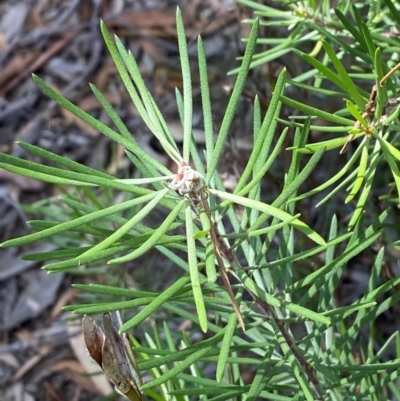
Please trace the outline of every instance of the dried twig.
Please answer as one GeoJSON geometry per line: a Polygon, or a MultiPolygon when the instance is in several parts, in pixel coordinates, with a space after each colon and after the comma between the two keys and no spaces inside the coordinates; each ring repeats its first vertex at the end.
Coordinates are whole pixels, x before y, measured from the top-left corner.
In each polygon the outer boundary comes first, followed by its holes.
{"type": "Polygon", "coordinates": [[[204,211],[210,221],[210,234],[211,238],[214,248],[217,261],[221,275],[222,279],[227,290],[240,325],[245,332],[245,327],[244,322],[231,285],[229,279],[224,263],[223,258],[227,259],[231,266],[235,258],[233,254],[231,249],[226,245],[221,236],[218,230],[217,225],[213,220],[211,214],[207,201],[206,193],[203,187],[199,190],[200,194],[201,202],[204,211]]]}

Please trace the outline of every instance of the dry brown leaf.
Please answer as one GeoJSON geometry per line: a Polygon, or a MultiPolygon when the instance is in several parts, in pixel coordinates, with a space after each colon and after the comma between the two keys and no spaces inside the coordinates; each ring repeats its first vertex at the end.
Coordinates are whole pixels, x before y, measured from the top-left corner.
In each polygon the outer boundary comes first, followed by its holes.
{"type": "MultiPolygon", "coordinates": [[[[83,334],[79,334],[81,335],[71,337],[69,341],[72,348],[82,367],[82,371],[86,372],[88,374],[93,374],[90,376],[91,386],[91,390],[93,390],[93,384],[99,393],[103,395],[111,394],[112,389],[111,385],[108,380],[104,374],[99,375],[99,374],[93,375],[101,370],[100,369],[94,360],[89,356],[84,344],[85,344],[83,334]]],[[[75,327],[70,326],[69,329],[75,330],[75,327]]]]}

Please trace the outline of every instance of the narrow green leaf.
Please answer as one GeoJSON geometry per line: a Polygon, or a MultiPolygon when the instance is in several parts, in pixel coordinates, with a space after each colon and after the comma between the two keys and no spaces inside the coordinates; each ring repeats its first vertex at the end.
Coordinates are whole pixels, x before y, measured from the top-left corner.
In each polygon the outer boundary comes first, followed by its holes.
{"type": "MultiPolygon", "coordinates": [[[[386,63],[382,58],[382,52],[380,47],[377,46],[374,59],[375,73],[375,77],[376,83],[375,87],[377,91],[376,96],[375,104],[376,106],[374,116],[374,121],[380,121],[382,116],[385,111],[385,103],[388,99],[388,86],[390,89],[391,83],[382,87],[381,87],[380,83],[385,74],[387,68],[386,63]]],[[[370,89],[373,90],[374,88],[370,89]]]]}
{"type": "Polygon", "coordinates": [[[194,238],[197,239],[203,238],[204,237],[209,234],[211,226],[210,223],[210,221],[206,213],[202,212],[200,212],[199,216],[202,227],[202,230],[194,234],[194,238]]]}
{"type": "Polygon", "coordinates": [[[360,216],[364,211],[365,205],[369,197],[370,191],[371,190],[373,181],[380,158],[380,149],[379,142],[376,142],[368,169],[366,173],[365,184],[363,189],[360,195],[354,212],[352,217],[349,222],[349,230],[352,230],[357,222],[360,216]]]}
{"type": "Polygon", "coordinates": [[[346,203],[347,203],[354,199],[361,187],[363,182],[364,182],[367,166],[368,160],[368,145],[369,141],[367,140],[362,150],[359,167],[358,170],[356,179],[354,183],[353,184],[350,194],[346,197],[345,202],[346,203]]]}
{"type": "Polygon", "coordinates": [[[209,346],[194,352],[182,361],[180,363],[176,363],[176,365],[166,373],[160,377],[146,384],[141,387],[143,390],[161,385],[162,384],[175,377],[200,359],[213,349],[213,347],[209,346]]]}
{"type": "Polygon", "coordinates": [[[217,273],[216,269],[214,253],[214,249],[213,245],[211,241],[207,241],[206,251],[206,255],[205,262],[207,278],[209,283],[215,283],[217,279],[217,273]]]}
{"type": "MultiPolygon", "coordinates": [[[[115,43],[119,53],[116,54],[115,60],[120,63],[122,58],[123,64],[121,68],[126,68],[128,72],[139,92],[140,100],[128,76],[126,83],[124,80],[124,76],[121,76],[132,99],[136,106],[136,102],[143,102],[143,104],[139,103],[138,111],[145,122],[165,150],[171,157],[174,161],[181,161],[182,159],[179,154],[179,151],[175,141],[171,134],[163,117],[158,107],[147,88],[135,59],[130,51],[127,51],[119,38],[115,36],[115,43]],[[143,107],[146,109],[144,115],[140,114],[140,110],[144,110],[143,107]]],[[[115,46],[110,36],[109,40],[110,52],[111,54],[111,49],[115,50],[115,46]]]]}
{"type": "Polygon", "coordinates": [[[201,94],[202,100],[202,105],[204,124],[205,137],[206,155],[206,161],[208,162],[212,159],[212,155],[214,148],[214,140],[213,127],[211,105],[210,96],[210,92],[208,82],[207,66],[206,61],[203,43],[201,38],[199,35],[198,40],[198,44],[197,48],[198,52],[199,67],[200,85],[201,94]]]}
{"type": "Polygon", "coordinates": [[[377,134],[372,136],[379,141],[382,147],[386,147],[387,151],[398,161],[400,161],[400,151],[389,142],[387,141],[379,135],[378,136],[377,134]]]}
{"type": "MultiPolygon", "coordinates": [[[[99,252],[104,250],[108,248],[116,242],[122,237],[130,231],[136,224],[144,219],[159,203],[162,198],[168,193],[169,189],[165,187],[165,189],[158,192],[154,192],[152,195],[153,199],[127,222],[108,237],[104,240],[90,249],[80,256],[81,258],[90,257],[95,255],[99,252]]],[[[113,259],[114,263],[117,263],[114,261],[119,259],[113,259]]]]}
{"type": "Polygon", "coordinates": [[[163,171],[164,167],[161,163],[146,152],[142,149],[133,136],[129,131],[121,119],[108,101],[103,94],[99,91],[95,85],[89,84],[94,94],[101,104],[106,111],[109,116],[118,129],[122,136],[134,144],[136,150],[134,154],[139,158],[146,164],[150,164],[159,171],[163,171]]]}
{"type": "MultiPolygon", "coordinates": [[[[65,98],[49,86],[41,79],[33,74],[33,79],[40,89],[58,103],[62,107],[66,109],[83,121],[102,133],[114,141],[121,144],[123,146],[128,150],[135,154],[136,147],[134,143],[128,140],[118,133],[110,128],[109,127],[81,109],[65,98]]],[[[158,165],[161,173],[168,175],[170,172],[167,168],[161,165],[158,165]]]]}
{"type": "MultiPolygon", "coordinates": [[[[324,149],[325,151],[329,151],[343,146],[344,144],[348,140],[348,136],[344,136],[342,137],[341,137],[325,141],[323,141],[311,144],[306,144],[305,147],[296,149],[296,151],[301,152],[299,153],[307,154],[316,152],[318,150],[324,149]]],[[[286,150],[290,150],[294,148],[289,148],[286,150]]]]}
{"type": "MultiPolygon", "coordinates": [[[[250,182],[241,189],[241,185],[238,183],[233,193],[238,195],[243,196],[247,195],[256,185],[260,185],[262,179],[270,168],[278,156],[281,155],[283,145],[285,141],[288,132],[288,128],[285,128],[281,134],[273,150],[269,156],[264,164],[258,168],[254,168],[253,176],[250,182]]],[[[244,177],[244,174],[241,175],[244,177]]],[[[271,137],[272,140],[272,134],[271,137]]]]}
{"type": "Polygon", "coordinates": [[[382,121],[382,125],[387,126],[388,126],[395,120],[399,117],[400,111],[400,104],[396,109],[395,111],[391,112],[389,116],[382,121]]]}
{"type": "Polygon", "coordinates": [[[216,379],[218,383],[220,383],[224,375],[228,357],[229,355],[233,337],[235,332],[237,321],[237,317],[235,313],[232,313],[229,318],[226,328],[225,334],[220,348],[220,353],[218,358],[218,362],[216,372],[216,379]]]}
{"type": "Polygon", "coordinates": [[[308,21],[309,27],[321,33],[322,37],[327,41],[331,43],[336,43],[338,46],[349,54],[359,58],[364,61],[368,64],[371,64],[371,59],[368,54],[364,53],[363,51],[359,50],[345,41],[341,39],[341,37],[332,33],[322,26],[317,23],[312,21],[308,21]]]}
{"type": "Polygon", "coordinates": [[[350,22],[342,12],[337,8],[335,8],[334,11],[337,16],[342,23],[345,28],[352,34],[356,41],[357,42],[363,47],[365,52],[367,49],[367,44],[366,44],[364,36],[357,30],[354,24],[350,22]]]}
{"type": "Polygon", "coordinates": [[[161,143],[164,149],[171,159],[178,163],[182,160],[177,149],[176,144],[171,143],[171,135],[167,138],[165,134],[165,123],[159,118],[160,114],[143,82],[133,56],[127,52],[118,37],[115,44],[103,20],[101,21],[100,28],[108,49],[117,68],[119,74],[132,100],[140,115],[148,127],[161,143]],[[141,97],[139,95],[130,78],[130,73],[137,84],[141,97]],[[129,66],[129,73],[126,67],[129,66]]]}
{"type": "Polygon", "coordinates": [[[82,247],[78,248],[73,248],[47,252],[40,252],[21,255],[22,260],[45,261],[61,259],[75,257],[84,252],[85,250],[91,247],[82,247]]]}
{"type": "Polygon", "coordinates": [[[343,82],[340,76],[336,74],[330,69],[325,65],[319,61],[314,57],[310,55],[295,49],[294,48],[293,52],[298,55],[312,66],[314,67],[327,78],[344,91],[346,92],[344,83],[343,82]]]}
{"type": "MultiPolygon", "coordinates": [[[[250,65],[251,70],[252,69],[258,66],[267,64],[276,59],[278,59],[286,54],[291,52],[293,50],[293,46],[292,46],[287,47],[287,48],[275,51],[275,49],[271,49],[265,53],[262,57],[256,58],[254,58],[254,59],[250,65]]],[[[237,68],[229,72],[229,76],[236,73],[240,70],[237,68]]]]}
{"type": "Polygon", "coordinates": [[[246,80],[256,43],[257,35],[258,35],[259,23],[258,18],[253,25],[249,37],[241,67],[236,80],[221,126],[218,137],[211,160],[208,161],[208,166],[207,170],[206,181],[209,182],[214,173],[224,147],[227,135],[233,119],[236,108],[241,96],[246,80]]]}
{"type": "MultiPolygon", "coordinates": [[[[143,297],[141,298],[127,301],[113,302],[103,303],[99,303],[84,305],[75,305],[73,312],[77,314],[90,314],[101,313],[126,309],[130,309],[140,307],[147,305],[153,301],[155,297],[143,297]]],[[[70,308],[65,307],[69,310],[70,308]]]]}
{"type": "MultiPolygon", "coordinates": [[[[28,168],[23,168],[4,163],[0,162],[0,168],[12,172],[21,176],[24,176],[46,182],[62,185],[87,186],[91,186],[96,185],[90,182],[85,182],[66,178],[60,177],[56,175],[44,173],[33,171],[28,168]]],[[[4,156],[1,153],[0,156],[4,156]]],[[[87,181],[93,181],[92,179],[87,181]]]]}
{"type": "Polygon", "coordinates": [[[72,284],[72,287],[88,292],[106,295],[118,296],[130,298],[155,297],[158,295],[156,292],[138,290],[125,288],[115,287],[107,285],[97,284],[72,284]]]}
{"type": "Polygon", "coordinates": [[[342,180],[331,190],[329,194],[322,198],[316,205],[316,207],[319,207],[325,203],[330,199],[341,192],[344,188],[346,188],[351,181],[356,177],[358,171],[358,167],[356,167],[347,177],[342,180]]]}
{"type": "Polygon", "coordinates": [[[167,138],[165,134],[165,123],[159,118],[159,114],[153,100],[150,95],[145,85],[133,56],[125,48],[117,37],[115,37],[115,44],[104,22],[102,21],[100,26],[104,39],[122,80],[130,96],[140,115],[146,124],[162,145],[167,154],[178,163],[181,161],[176,145],[170,136],[167,138]],[[130,75],[137,86],[140,93],[140,98],[136,89],[131,80],[130,75]]]}
{"type": "Polygon", "coordinates": [[[330,186],[336,182],[348,172],[353,164],[357,161],[360,156],[366,140],[365,136],[362,142],[354,153],[350,159],[342,169],[336,174],[327,181],[316,188],[304,194],[300,195],[292,199],[288,202],[293,202],[298,200],[307,198],[313,195],[322,191],[330,186]]]}
{"type": "Polygon", "coordinates": [[[9,240],[5,242],[1,245],[6,247],[11,246],[18,246],[22,244],[26,244],[34,241],[41,240],[47,237],[59,234],[65,231],[71,230],[76,227],[105,217],[110,215],[115,214],[127,209],[149,201],[154,198],[155,194],[152,193],[147,195],[118,204],[89,214],[63,223],[59,223],[53,227],[31,234],[22,237],[9,240]]]}
{"type": "Polygon", "coordinates": [[[163,304],[167,302],[190,281],[190,277],[186,275],[179,279],[165,290],[157,297],[152,301],[143,309],[139,312],[131,319],[123,324],[120,329],[121,332],[124,332],[136,326],[152,314],[156,310],[160,308],[163,304]]]}
{"type": "MultiPolygon", "coordinates": [[[[279,209],[261,202],[249,199],[229,193],[211,189],[208,189],[208,192],[223,199],[225,199],[249,208],[256,209],[266,214],[277,218],[282,221],[288,221],[292,219],[291,215],[279,209]]],[[[299,220],[293,220],[290,224],[305,234],[311,239],[322,246],[326,243],[321,236],[315,232],[307,225],[299,220]]]]}
{"type": "Polygon", "coordinates": [[[258,297],[272,306],[279,307],[283,307],[310,320],[318,322],[329,325],[331,320],[322,315],[304,307],[303,306],[286,301],[271,295],[264,290],[259,286],[248,276],[244,270],[236,266],[236,271],[239,278],[243,284],[246,289],[254,294],[258,297]]]}
{"type": "Polygon", "coordinates": [[[344,90],[351,95],[351,97],[355,102],[360,110],[363,110],[365,105],[365,100],[360,94],[356,86],[353,81],[348,74],[345,68],[328,42],[323,41],[323,46],[338,73],[341,78],[344,85],[344,90]]]}
{"type": "Polygon", "coordinates": [[[341,92],[329,89],[317,87],[315,86],[302,83],[295,80],[287,80],[287,84],[303,89],[306,91],[310,92],[314,92],[320,95],[326,96],[327,98],[348,99],[350,98],[350,95],[344,92],[341,92]]]}
{"type": "MultiPolygon", "coordinates": [[[[125,241],[120,244],[114,245],[103,251],[98,252],[94,255],[87,256],[84,258],[79,257],[79,252],[75,252],[78,256],[73,259],[60,262],[53,263],[43,266],[43,269],[51,272],[55,272],[67,270],[73,267],[78,267],[83,265],[98,262],[96,261],[106,260],[115,255],[122,252],[131,251],[132,249],[141,245],[145,239],[141,236],[135,236],[130,240],[125,241]]],[[[159,241],[158,246],[167,245],[181,250],[186,252],[186,247],[182,245],[182,236],[176,237],[165,236],[159,241]]],[[[82,250],[84,251],[89,248],[87,247],[82,250]]]]}
{"type": "Polygon", "coordinates": [[[395,149],[397,153],[400,153],[397,149],[396,149],[388,142],[384,139],[379,136],[380,135],[376,135],[373,137],[377,138],[380,143],[385,156],[385,159],[389,165],[396,185],[397,191],[398,199],[400,199],[400,172],[396,162],[393,158],[393,149],[395,149]]]}
{"type": "Polygon", "coordinates": [[[333,122],[339,125],[352,127],[354,125],[354,121],[337,115],[320,110],[289,98],[285,96],[281,96],[280,98],[282,102],[289,106],[294,108],[303,112],[307,115],[310,115],[315,118],[316,117],[322,118],[322,119],[333,122]]]}
{"type": "Polygon", "coordinates": [[[188,258],[192,288],[196,306],[197,313],[199,320],[200,326],[203,332],[207,332],[208,328],[208,324],[207,315],[204,302],[204,298],[202,292],[199,278],[199,274],[197,262],[196,246],[193,234],[194,233],[193,226],[192,208],[189,204],[186,208],[186,232],[187,236],[188,258]]]}
{"type": "Polygon", "coordinates": [[[288,225],[293,221],[297,219],[302,215],[300,213],[290,217],[292,218],[281,223],[271,225],[271,226],[260,229],[254,230],[249,230],[245,232],[225,235],[222,237],[227,238],[247,238],[258,237],[261,235],[267,234],[271,232],[276,231],[288,225]]]}
{"type": "Polygon", "coordinates": [[[333,276],[338,273],[349,260],[357,255],[362,251],[367,248],[382,235],[381,231],[377,231],[375,234],[368,233],[362,238],[364,242],[357,243],[350,247],[336,259],[310,274],[305,278],[289,286],[285,291],[293,291],[311,284],[310,288],[307,289],[307,294],[305,294],[299,303],[306,302],[318,292],[320,288],[324,286],[327,280],[328,280],[333,276]]]}
{"type": "Polygon", "coordinates": [[[266,155],[271,144],[274,136],[276,124],[275,118],[279,116],[280,109],[281,107],[279,98],[283,92],[285,85],[286,69],[283,69],[279,75],[272,98],[262,124],[260,131],[255,139],[253,149],[244,171],[241,176],[239,181],[236,186],[235,193],[238,193],[246,184],[253,171],[254,166],[258,159],[261,152],[265,152],[264,154],[266,155]]]}
{"type": "Polygon", "coordinates": [[[178,44],[181,64],[183,83],[184,116],[183,123],[184,127],[183,154],[183,158],[187,164],[189,163],[190,147],[192,139],[192,117],[193,113],[192,106],[193,101],[192,96],[192,86],[188,52],[182,15],[179,7],[177,7],[176,14],[177,30],[178,44]]]}
{"type": "Polygon", "coordinates": [[[290,19],[291,20],[293,19],[293,15],[291,11],[282,10],[274,8],[258,2],[259,1],[245,0],[238,0],[238,4],[239,3],[243,4],[256,11],[264,12],[268,15],[271,15],[275,17],[281,16],[279,17],[283,18],[285,17],[290,19]]]}
{"type": "Polygon", "coordinates": [[[385,3],[394,19],[396,20],[398,25],[400,25],[400,11],[395,7],[395,3],[394,3],[390,0],[384,0],[385,3]]]}
{"type": "Polygon", "coordinates": [[[179,202],[171,212],[163,221],[161,224],[147,240],[135,250],[123,256],[109,261],[108,264],[118,264],[127,262],[137,258],[141,256],[146,252],[157,245],[166,232],[169,231],[172,224],[176,219],[186,201],[185,198],[179,202]]]}
{"type": "MultiPolygon", "coordinates": [[[[255,401],[259,399],[259,396],[264,388],[267,384],[267,381],[264,379],[268,370],[271,372],[274,369],[270,369],[271,362],[273,351],[273,347],[269,347],[269,349],[267,350],[262,362],[258,367],[257,371],[249,389],[246,400],[249,401],[255,401]]],[[[277,394],[275,395],[279,398],[275,398],[272,394],[271,400],[282,401],[291,401],[283,399],[285,398],[280,399],[281,396],[277,394]]]]}
{"type": "Polygon", "coordinates": [[[154,127],[146,110],[143,103],[138,94],[129,76],[127,69],[119,51],[118,50],[110,33],[107,28],[106,24],[101,20],[100,27],[101,31],[105,42],[116,67],[121,78],[134,104],[143,120],[144,120],[149,128],[153,131],[154,127]]]}
{"type": "MultiPolygon", "coordinates": [[[[310,125],[310,130],[313,131],[321,132],[338,133],[349,132],[349,130],[353,129],[353,126],[343,126],[323,125],[325,126],[317,125],[310,125]]],[[[299,120],[303,120],[307,118],[307,116],[292,116],[293,118],[289,121],[287,121],[283,119],[277,119],[278,122],[288,126],[291,127],[302,128],[303,126],[304,125],[293,120],[295,118],[299,120]]]]}
{"type": "Polygon", "coordinates": [[[21,141],[15,142],[22,148],[42,158],[50,160],[54,163],[83,174],[93,175],[101,177],[110,179],[114,179],[114,177],[104,172],[96,170],[92,168],[86,166],[62,156],[56,154],[29,143],[21,141]]]}
{"type": "Polygon", "coordinates": [[[363,22],[362,21],[360,31],[361,31],[367,45],[368,50],[371,57],[371,60],[374,60],[375,58],[376,47],[372,39],[369,26],[363,22]]]}
{"type": "MultiPolygon", "coordinates": [[[[341,236],[340,236],[333,240],[329,241],[326,245],[322,246],[318,246],[309,250],[303,251],[291,256],[288,256],[269,263],[264,265],[260,265],[259,268],[264,269],[268,268],[273,269],[274,267],[285,266],[289,263],[306,259],[312,256],[325,251],[325,250],[329,251],[329,249],[335,245],[345,241],[353,234],[351,233],[347,233],[341,236]]],[[[285,288],[285,293],[287,290],[285,288]]]]}
{"type": "Polygon", "coordinates": [[[347,108],[352,115],[357,120],[366,128],[368,127],[368,124],[365,119],[361,114],[353,103],[349,100],[347,100],[346,105],[347,108]]]}

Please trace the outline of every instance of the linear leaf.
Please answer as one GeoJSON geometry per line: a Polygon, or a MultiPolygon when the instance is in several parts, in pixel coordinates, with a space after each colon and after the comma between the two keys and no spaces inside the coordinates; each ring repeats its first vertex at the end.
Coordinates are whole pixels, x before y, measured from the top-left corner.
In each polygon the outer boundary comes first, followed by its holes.
{"type": "Polygon", "coordinates": [[[220,350],[216,372],[216,379],[218,383],[221,381],[224,375],[228,357],[230,352],[230,349],[233,337],[234,336],[237,322],[237,317],[235,313],[232,313],[229,318],[226,328],[225,334],[221,345],[220,350]]]}
{"type": "Polygon", "coordinates": [[[166,289],[163,293],[158,296],[142,310],[134,316],[134,317],[123,324],[120,329],[120,332],[124,332],[136,326],[152,314],[156,310],[160,308],[163,304],[167,302],[190,281],[190,277],[186,275],[179,279],[173,284],[166,289]]]}
{"type": "Polygon", "coordinates": [[[22,148],[42,158],[48,159],[57,164],[65,167],[72,170],[83,174],[94,175],[105,178],[114,179],[112,175],[106,173],[89,167],[76,162],[67,158],[48,151],[39,147],[26,142],[20,141],[15,142],[22,148]]]}
{"type": "Polygon", "coordinates": [[[207,170],[206,181],[209,182],[214,173],[224,147],[227,135],[233,119],[236,108],[241,96],[246,80],[256,43],[257,35],[258,35],[259,23],[258,18],[254,23],[251,30],[246,48],[245,53],[229,102],[225,113],[214,149],[212,159],[208,161],[208,166],[207,170]]]}
{"type": "Polygon", "coordinates": [[[367,140],[365,145],[363,146],[360,161],[359,167],[357,173],[356,179],[352,186],[352,188],[350,194],[346,197],[345,202],[346,203],[350,202],[357,194],[361,187],[364,181],[367,168],[368,158],[368,143],[369,141],[367,140]]]}
{"type": "Polygon", "coordinates": [[[149,201],[154,198],[155,194],[149,194],[147,195],[124,202],[89,214],[63,223],[59,223],[53,227],[31,234],[22,237],[9,240],[5,242],[1,245],[6,247],[11,246],[17,246],[46,238],[47,237],[67,231],[79,226],[119,212],[135,206],[149,201]]]}
{"type": "Polygon", "coordinates": [[[289,98],[285,96],[281,96],[280,98],[282,102],[289,106],[294,108],[303,112],[307,115],[311,115],[313,117],[318,117],[323,119],[329,121],[333,122],[337,124],[351,127],[354,125],[354,121],[337,115],[320,110],[289,98]]]}
{"type": "Polygon", "coordinates": [[[146,252],[157,245],[166,232],[170,230],[171,226],[175,221],[183,206],[186,202],[185,198],[179,202],[166,218],[165,218],[161,224],[148,239],[135,250],[134,251],[123,256],[109,261],[108,264],[116,264],[128,262],[141,256],[146,252]]]}
{"type": "Polygon", "coordinates": [[[279,74],[273,95],[261,127],[254,144],[252,152],[245,168],[235,189],[235,193],[239,192],[245,185],[249,177],[251,176],[254,166],[258,159],[260,153],[262,149],[265,151],[264,146],[264,142],[271,143],[274,135],[274,129],[270,130],[271,126],[274,126],[273,122],[273,118],[279,116],[280,108],[280,96],[283,92],[285,84],[286,73],[286,69],[283,69],[279,74]]]}
{"type": "Polygon", "coordinates": [[[200,82],[200,86],[202,101],[202,105],[204,124],[205,137],[206,155],[206,160],[209,161],[212,159],[212,155],[214,147],[214,143],[213,128],[210,95],[208,80],[207,67],[203,43],[201,38],[199,35],[197,50],[198,48],[199,70],[200,82]]]}
{"type": "Polygon", "coordinates": [[[192,209],[189,204],[186,208],[186,230],[187,238],[188,254],[188,258],[192,288],[196,306],[197,313],[199,320],[201,329],[205,332],[207,332],[208,326],[207,316],[204,302],[204,298],[202,292],[200,283],[197,259],[196,246],[194,236],[192,213],[192,209]]]}
{"type": "Polygon", "coordinates": [[[108,248],[116,242],[131,230],[136,224],[144,219],[159,203],[162,198],[166,195],[169,190],[170,189],[166,188],[158,192],[153,193],[153,199],[149,200],[151,201],[137,213],[127,222],[104,240],[90,249],[80,256],[80,258],[89,258],[95,255],[99,252],[104,250],[108,248]]]}
{"type": "Polygon", "coordinates": [[[342,63],[337,56],[335,52],[329,44],[325,41],[323,41],[324,48],[343,82],[345,91],[351,95],[351,97],[356,103],[360,110],[364,110],[363,109],[365,105],[365,101],[360,94],[352,79],[351,79],[342,63]]]}
{"type": "Polygon", "coordinates": [[[209,346],[194,352],[188,356],[185,360],[180,362],[176,364],[174,368],[171,369],[166,373],[160,377],[142,386],[142,389],[152,388],[160,385],[175,377],[184,370],[191,366],[191,365],[195,363],[213,349],[213,347],[209,346]]]}
{"type": "MultiPolygon", "coordinates": [[[[258,210],[268,215],[270,215],[279,219],[282,221],[290,221],[293,217],[291,215],[277,208],[258,201],[253,200],[225,192],[220,191],[211,189],[208,189],[208,192],[223,199],[228,200],[241,205],[247,207],[258,210]]],[[[290,222],[290,224],[305,234],[311,239],[322,246],[326,243],[321,236],[315,232],[307,225],[299,220],[295,220],[290,222]]]]}
{"type": "Polygon", "coordinates": [[[188,165],[189,162],[190,146],[192,139],[192,120],[193,112],[192,105],[193,101],[192,96],[192,86],[188,52],[182,16],[180,9],[177,7],[176,13],[177,29],[178,43],[180,58],[182,72],[183,84],[184,115],[183,123],[184,125],[183,158],[188,165]]]}

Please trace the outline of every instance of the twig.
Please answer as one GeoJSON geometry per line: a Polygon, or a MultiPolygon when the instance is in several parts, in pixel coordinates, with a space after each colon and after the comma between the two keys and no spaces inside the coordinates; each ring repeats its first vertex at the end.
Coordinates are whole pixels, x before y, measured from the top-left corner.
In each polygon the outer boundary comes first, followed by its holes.
{"type": "Polygon", "coordinates": [[[234,259],[232,252],[227,246],[221,237],[216,224],[213,220],[211,214],[210,209],[207,202],[206,195],[204,188],[201,188],[199,192],[203,209],[207,216],[210,221],[210,234],[211,238],[214,248],[216,257],[220,271],[222,279],[227,290],[240,325],[245,332],[245,327],[243,319],[229,280],[229,279],[224,263],[223,258],[226,258],[232,265],[232,258],[234,259]]]}

